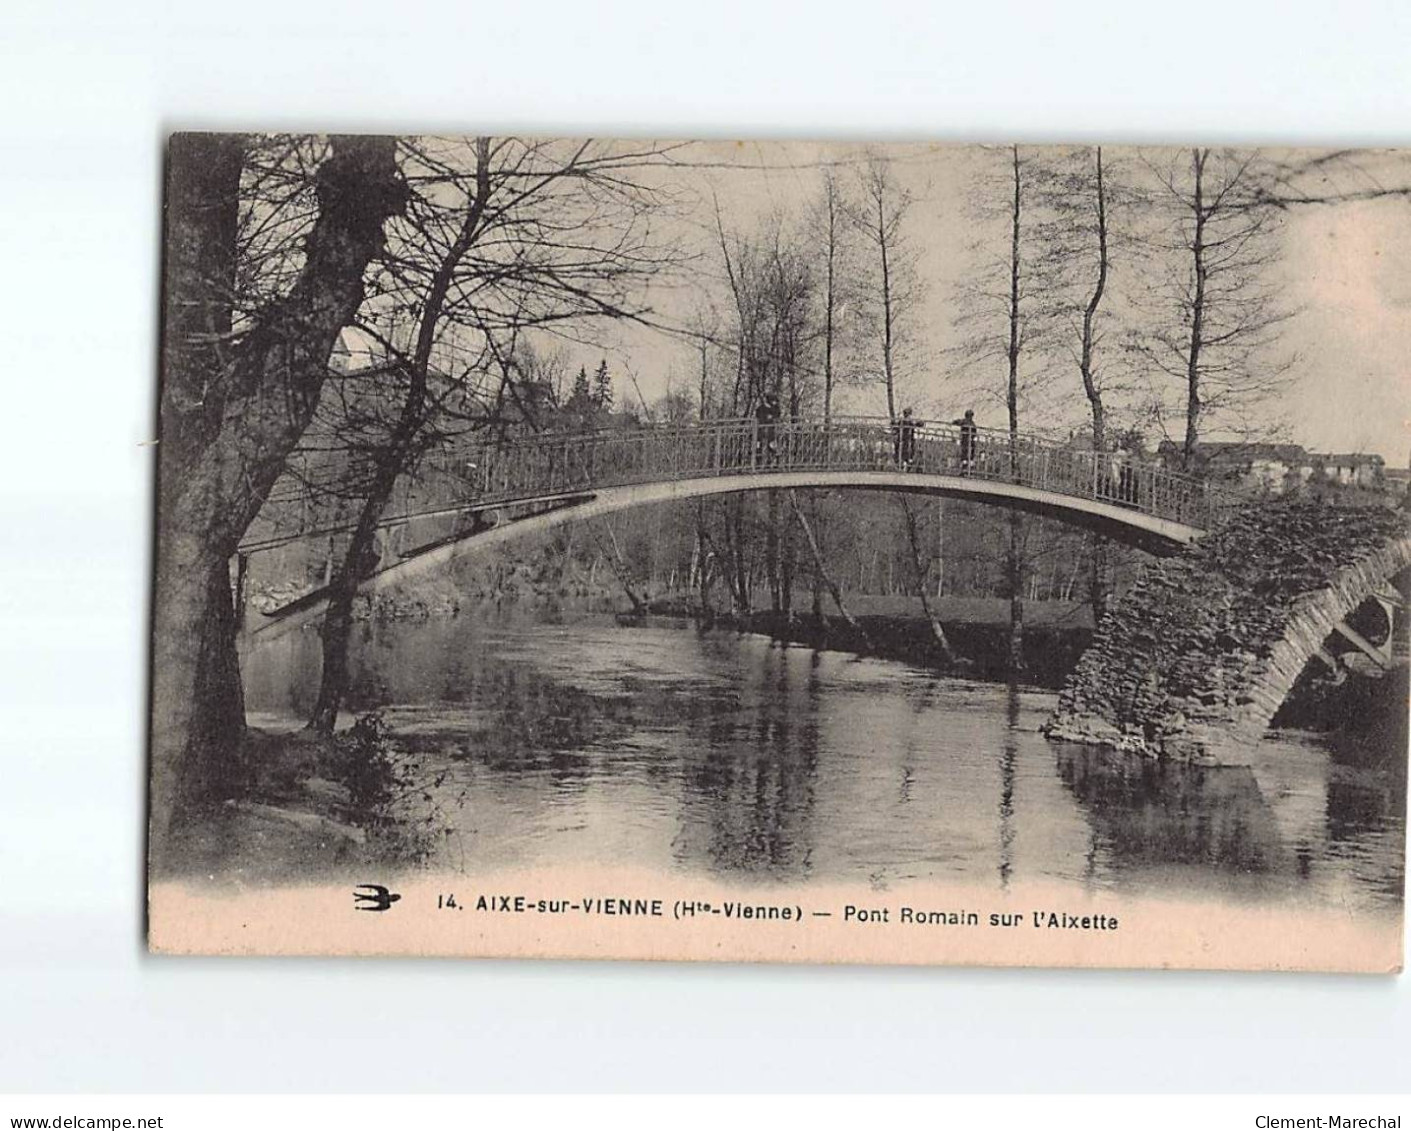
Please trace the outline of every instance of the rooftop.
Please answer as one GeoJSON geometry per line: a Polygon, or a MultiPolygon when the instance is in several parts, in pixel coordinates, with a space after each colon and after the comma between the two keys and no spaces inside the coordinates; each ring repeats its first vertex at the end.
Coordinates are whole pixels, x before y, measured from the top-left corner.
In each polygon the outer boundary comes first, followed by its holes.
{"type": "Polygon", "coordinates": [[[1312,457],[1325,465],[1352,467],[1371,465],[1379,466],[1384,464],[1383,457],[1377,454],[1363,453],[1334,453],[1316,455],[1312,457]]]}
{"type": "MultiPolygon", "coordinates": [[[[1294,465],[1310,461],[1318,457],[1312,456],[1302,445],[1236,441],[1210,441],[1197,444],[1197,455],[1212,461],[1249,460],[1271,460],[1294,465]]],[[[1182,445],[1168,439],[1160,444],[1159,451],[1163,454],[1179,451],[1182,445]]]]}

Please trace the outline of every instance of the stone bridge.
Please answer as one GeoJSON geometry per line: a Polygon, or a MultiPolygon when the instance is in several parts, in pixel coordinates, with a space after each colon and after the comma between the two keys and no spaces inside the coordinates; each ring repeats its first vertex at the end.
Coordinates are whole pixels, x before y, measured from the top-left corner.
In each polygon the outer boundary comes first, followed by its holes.
{"type": "Polygon", "coordinates": [[[1341,508],[1311,502],[1279,501],[1235,511],[1223,526],[1176,556],[1147,566],[1132,589],[1113,605],[1067,684],[1045,731],[1051,739],[1107,746],[1163,757],[1228,765],[1248,764],[1244,749],[1260,739],[1305,667],[1316,658],[1340,674],[1345,663],[1378,673],[1401,661],[1396,610],[1403,608],[1411,558],[1411,531],[1404,511],[1387,508],[1341,508]],[[1382,620],[1373,640],[1353,625],[1382,620]],[[1351,645],[1350,660],[1333,655],[1338,646],[1351,645]]]}

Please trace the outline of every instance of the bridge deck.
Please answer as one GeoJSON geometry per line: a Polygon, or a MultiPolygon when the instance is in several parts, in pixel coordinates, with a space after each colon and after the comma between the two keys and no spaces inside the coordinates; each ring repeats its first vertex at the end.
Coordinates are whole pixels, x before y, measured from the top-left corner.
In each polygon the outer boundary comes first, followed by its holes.
{"type": "MultiPolygon", "coordinates": [[[[764,425],[752,419],[709,420],[569,433],[548,433],[452,448],[425,459],[401,508],[382,522],[386,527],[437,515],[540,506],[595,495],[613,488],[693,483],[693,494],[788,486],[874,486],[887,489],[928,490],[1064,515],[1082,523],[1095,515],[1108,526],[1129,526],[1139,544],[1147,533],[1180,543],[1212,525],[1225,501],[1202,480],[1151,462],[1136,462],[1114,453],[1096,453],[1028,435],[1013,444],[1007,432],[950,425],[908,426],[881,418],[841,417],[828,420],[786,420],[764,425]],[[721,485],[707,490],[700,481],[717,478],[721,485]]],[[[298,529],[270,527],[253,534],[241,548],[246,553],[347,527],[301,523],[298,529]]],[[[643,492],[639,502],[648,502],[659,492],[643,492]]]]}

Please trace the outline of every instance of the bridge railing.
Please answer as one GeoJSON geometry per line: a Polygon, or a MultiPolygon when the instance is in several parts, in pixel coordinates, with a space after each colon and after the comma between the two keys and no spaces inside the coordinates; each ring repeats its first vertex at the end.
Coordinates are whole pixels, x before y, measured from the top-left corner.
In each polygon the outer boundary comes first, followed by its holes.
{"type": "Polygon", "coordinates": [[[911,427],[882,418],[837,416],[826,424],[821,420],[782,420],[772,424],[741,418],[570,433],[544,433],[437,453],[422,470],[438,486],[435,494],[478,506],[537,500],[610,487],[695,478],[809,471],[898,471],[952,476],[1004,483],[1109,503],[1203,529],[1211,526],[1226,501],[1203,480],[1154,463],[1131,460],[1120,454],[1085,451],[1042,438],[1023,436],[1014,444],[1006,431],[930,424],[911,427]]]}

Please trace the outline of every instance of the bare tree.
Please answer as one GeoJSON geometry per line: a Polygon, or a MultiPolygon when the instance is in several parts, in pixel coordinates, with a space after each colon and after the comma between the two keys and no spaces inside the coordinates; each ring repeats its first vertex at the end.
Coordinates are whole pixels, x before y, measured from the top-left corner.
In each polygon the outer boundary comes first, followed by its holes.
{"type": "MultiPolygon", "coordinates": [[[[898,426],[897,391],[901,359],[909,342],[911,314],[923,296],[923,288],[915,270],[915,252],[904,226],[915,200],[911,192],[899,184],[889,162],[874,155],[860,171],[859,202],[853,208],[855,227],[864,234],[874,259],[872,275],[877,291],[873,298],[888,416],[895,430],[898,426]]],[[[915,587],[937,646],[948,661],[954,656],[940,620],[931,609],[926,581],[931,559],[923,560],[917,533],[917,518],[906,495],[898,495],[915,587]]]]}
{"type": "Polygon", "coordinates": [[[903,229],[914,202],[913,194],[899,183],[887,159],[875,155],[859,170],[859,200],[853,204],[854,227],[865,237],[872,258],[871,269],[866,272],[873,289],[869,304],[875,321],[882,380],[884,384],[888,419],[897,419],[897,385],[908,336],[910,317],[924,292],[917,276],[914,251],[903,229]]]}
{"type": "MultiPolygon", "coordinates": [[[[1019,148],[1016,144],[1011,148],[1013,188],[1010,233],[1010,289],[1008,315],[1009,335],[1007,352],[1008,374],[1006,397],[1011,470],[1018,481],[1019,416],[1019,375],[1021,272],[1021,239],[1024,198],[1019,148]]],[[[1023,586],[1024,556],[1023,517],[1016,509],[1010,515],[1009,583],[1011,608],[1009,654],[1010,672],[1017,673],[1023,669],[1023,586]]]]}
{"type": "Polygon", "coordinates": [[[1181,452],[1184,466],[1194,464],[1201,433],[1210,426],[1241,424],[1285,387],[1295,357],[1280,350],[1279,330],[1294,313],[1285,302],[1276,269],[1280,210],[1267,199],[1271,171],[1258,152],[1195,148],[1164,160],[1147,159],[1172,220],[1149,238],[1162,273],[1154,293],[1159,315],[1141,340],[1140,350],[1157,372],[1178,380],[1183,393],[1184,425],[1181,452]]]}
{"type": "MultiPolygon", "coordinates": [[[[1107,450],[1110,408],[1107,399],[1109,374],[1103,351],[1110,315],[1113,256],[1120,235],[1115,229],[1115,212],[1130,205],[1130,192],[1111,182],[1110,167],[1100,146],[1058,155],[1040,175],[1037,188],[1043,214],[1037,233],[1041,248],[1039,268],[1050,296],[1051,316],[1057,320],[1054,347],[1063,349],[1073,360],[1089,410],[1092,451],[1097,454],[1107,450]]],[[[1105,612],[1110,585],[1107,539],[1093,533],[1089,537],[1089,596],[1095,619],[1105,612]]]]}
{"type": "Polygon", "coordinates": [[[1058,384],[1052,365],[1043,364],[1053,344],[1055,329],[1054,279],[1045,236],[1054,230],[1050,211],[1052,173],[1038,156],[1012,146],[988,150],[967,194],[966,213],[975,236],[967,248],[969,262],[953,297],[957,342],[946,353],[968,399],[989,403],[1002,410],[1011,435],[1017,435],[1020,420],[1050,410],[1044,399],[1058,384]]]}
{"type": "Polygon", "coordinates": [[[635,318],[647,313],[633,298],[643,283],[672,262],[674,253],[653,243],[648,217],[663,198],[638,175],[662,156],[661,147],[481,137],[470,144],[431,138],[406,141],[404,161],[414,194],[404,222],[395,227],[377,279],[380,295],[360,325],[381,342],[404,393],[385,431],[369,445],[372,473],[362,479],[360,511],[347,550],[330,586],[322,631],[324,657],[320,689],[309,727],[325,733],[332,731],[347,683],[348,646],[355,594],[376,568],[375,531],[396,486],[428,449],[462,429],[491,423],[483,397],[471,413],[448,411],[456,393],[477,376],[478,363],[464,366],[464,335],[482,343],[469,356],[483,359],[498,337],[516,338],[532,327],[562,335],[592,320],[635,318]],[[379,328],[378,315],[388,309],[410,312],[414,327],[409,348],[379,328]],[[431,388],[439,355],[444,379],[440,396],[431,388]]]}
{"type": "MultiPolygon", "coordinates": [[[[716,235],[734,316],[727,347],[734,357],[734,382],[727,399],[732,415],[752,411],[769,395],[787,405],[788,418],[795,421],[814,394],[815,357],[818,335],[815,307],[816,285],[813,264],[784,215],[770,216],[757,234],[728,233],[717,210],[716,235]]],[[[794,561],[791,525],[781,517],[779,496],[768,491],[764,524],[764,566],[773,612],[791,620],[794,561]]],[[[738,497],[728,504],[726,544],[734,562],[736,611],[748,610],[746,500],[738,497]]]]}
{"type": "MultiPolygon", "coordinates": [[[[847,202],[843,199],[836,172],[830,167],[822,172],[823,183],[813,219],[817,242],[821,243],[824,263],[822,299],[823,311],[823,420],[826,444],[831,427],[835,374],[835,357],[839,334],[839,271],[843,234],[846,230],[847,202]]],[[[835,603],[840,602],[840,595],[824,566],[826,533],[819,491],[812,491],[808,493],[813,513],[812,522],[799,515],[813,558],[811,612],[816,625],[823,627],[823,591],[825,587],[834,595],[835,603]]],[[[791,495],[791,503],[798,512],[797,499],[791,495]]],[[[844,611],[845,620],[852,618],[844,611]]]]}
{"type": "Polygon", "coordinates": [[[158,479],[158,554],[154,609],[151,852],[158,867],[169,852],[171,834],[185,813],[218,795],[244,726],[243,697],[235,651],[235,619],[228,562],[275,484],[314,411],[335,341],[364,300],[364,271],[384,245],[383,223],[404,208],[406,194],[389,137],[349,137],[274,144],[239,136],[182,134],[171,138],[168,164],[165,314],[158,479]],[[279,196],[262,195],[269,181],[247,158],[263,147],[270,166],[293,172],[279,181],[279,196]],[[241,252],[259,252],[264,264],[242,261],[241,252]],[[252,277],[265,286],[242,287],[252,277]]]}
{"type": "Polygon", "coordinates": [[[823,419],[826,426],[831,422],[839,359],[849,335],[845,328],[846,312],[856,288],[847,281],[847,274],[853,262],[852,250],[847,240],[849,214],[855,210],[845,195],[836,171],[830,167],[822,171],[822,186],[814,206],[811,239],[822,248],[819,255],[823,262],[821,299],[822,316],[823,419]]]}
{"type": "MultiPolygon", "coordinates": [[[[1019,477],[1020,423],[1027,405],[1053,385],[1052,370],[1024,366],[1025,358],[1042,357],[1053,326],[1051,284],[1037,233],[1044,220],[1036,190],[1045,173],[1015,144],[1006,148],[1002,167],[994,159],[978,179],[968,206],[980,235],[973,248],[974,270],[957,295],[959,346],[954,350],[961,372],[970,375],[976,393],[1003,402],[1009,437],[1010,472],[1019,477]],[[995,368],[1002,367],[1003,380],[996,380],[995,368]]],[[[1010,610],[1010,669],[1017,673],[1023,666],[1025,531],[1022,513],[1012,511],[1009,518],[1009,547],[1006,571],[1010,610]]]]}

